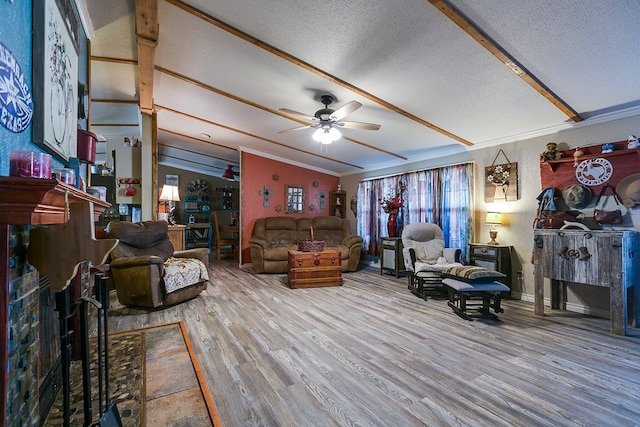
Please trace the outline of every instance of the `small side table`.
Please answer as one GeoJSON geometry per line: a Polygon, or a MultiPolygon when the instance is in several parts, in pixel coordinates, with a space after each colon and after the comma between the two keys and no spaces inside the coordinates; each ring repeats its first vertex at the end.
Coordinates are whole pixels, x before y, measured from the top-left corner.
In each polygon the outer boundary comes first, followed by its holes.
{"type": "Polygon", "coordinates": [[[404,260],[402,250],[403,250],[402,239],[399,237],[381,237],[381,275],[385,272],[390,272],[396,276],[394,277],[400,277],[400,275],[406,273],[406,270],[404,266],[404,260]]]}
{"type": "Polygon", "coordinates": [[[168,234],[171,241],[173,245],[175,251],[181,250],[185,250],[185,234],[186,226],[184,225],[176,224],[168,227],[168,234]]]}

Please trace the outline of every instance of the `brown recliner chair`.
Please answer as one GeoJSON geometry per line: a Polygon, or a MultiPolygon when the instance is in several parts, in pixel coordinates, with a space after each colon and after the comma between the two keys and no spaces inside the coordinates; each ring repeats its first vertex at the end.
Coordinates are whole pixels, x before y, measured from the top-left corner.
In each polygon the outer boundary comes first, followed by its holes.
{"type": "Polygon", "coordinates": [[[128,222],[111,222],[105,230],[109,237],[119,239],[119,243],[111,253],[110,272],[119,300],[123,305],[153,308],[163,307],[179,303],[193,298],[206,288],[208,281],[208,248],[199,248],[180,251],[175,251],[168,235],[168,223],[163,220],[132,223],[128,222]],[[203,265],[193,260],[202,261],[203,265]]]}

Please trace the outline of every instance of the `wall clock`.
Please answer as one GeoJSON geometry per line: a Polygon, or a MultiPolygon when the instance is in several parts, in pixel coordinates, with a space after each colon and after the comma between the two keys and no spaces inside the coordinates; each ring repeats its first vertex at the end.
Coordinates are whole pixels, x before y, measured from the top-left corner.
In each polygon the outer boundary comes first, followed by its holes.
{"type": "Polygon", "coordinates": [[[194,179],[187,185],[186,190],[191,194],[197,193],[201,196],[208,194],[210,190],[209,184],[206,180],[194,179]]]}
{"type": "Polygon", "coordinates": [[[580,183],[589,186],[598,186],[608,181],[613,174],[613,166],[610,161],[604,158],[595,158],[593,159],[585,160],[578,165],[575,172],[576,178],[580,183]]]}

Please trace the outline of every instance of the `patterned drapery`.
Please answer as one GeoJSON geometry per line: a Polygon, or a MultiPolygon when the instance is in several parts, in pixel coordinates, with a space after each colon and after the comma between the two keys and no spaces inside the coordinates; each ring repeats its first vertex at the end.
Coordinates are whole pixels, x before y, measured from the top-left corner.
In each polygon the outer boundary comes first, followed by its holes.
{"type": "Polygon", "coordinates": [[[457,165],[406,173],[387,177],[363,181],[359,183],[358,193],[357,226],[358,234],[363,237],[363,249],[367,255],[379,256],[379,238],[387,235],[386,228],[388,214],[381,207],[381,200],[401,195],[404,200],[404,207],[399,211],[398,220],[403,225],[421,221],[436,223],[443,229],[446,247],[462,248],[462,259],[467,260],[467,245],[473,235],[473,163],[457,165]],[[406,190],[401,194],[400,190],[406,186],[406,190]]]}

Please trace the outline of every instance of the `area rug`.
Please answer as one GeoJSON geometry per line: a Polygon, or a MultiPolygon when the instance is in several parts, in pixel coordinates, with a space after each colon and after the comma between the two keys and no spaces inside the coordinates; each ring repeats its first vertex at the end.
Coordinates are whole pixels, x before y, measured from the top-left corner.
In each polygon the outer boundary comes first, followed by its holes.
{"type": "MultiPolygon", "coordinates": [[[[169,324],[123,332],[109,335],[109,390],[112,403],[116,404],[123,426],[221,426],[217,413],[183,323],[177,322],[169,324]]],[[[71,370],[70,426],[80,426],[84,423],[81,362],[73,362],[71,370]]],[[[91,339],[92,418],[94,422],[99,418],[96,339],[91,339]]],[[[49,426],[63,426],[62,393],[59,393],[44,425],[49,426]]]]}

